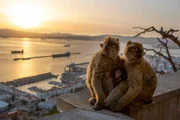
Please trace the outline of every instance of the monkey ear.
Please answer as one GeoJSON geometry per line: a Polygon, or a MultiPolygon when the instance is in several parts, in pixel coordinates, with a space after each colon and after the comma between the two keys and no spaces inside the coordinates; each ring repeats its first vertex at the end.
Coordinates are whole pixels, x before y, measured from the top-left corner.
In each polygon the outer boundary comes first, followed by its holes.
{"type": "Polygon", "coordinates": [[[129,40],[126,45],[130,45],[132,42],[129,40]]]}
{"type": "Polygon", "coordinates": [[[109,36],[108,35],[107,40],[110,40],[111,38],[111,36],[109,36]]]}
{"type": "Polygon", "coordinates": [[[100,42],[100,47],[103,48],[103,44],[101,43],[100,42]]]}
{"type": "Polygon", "coordinates": [[[117,42],[119,42],[119,38],[117,38],[117,42]]]}

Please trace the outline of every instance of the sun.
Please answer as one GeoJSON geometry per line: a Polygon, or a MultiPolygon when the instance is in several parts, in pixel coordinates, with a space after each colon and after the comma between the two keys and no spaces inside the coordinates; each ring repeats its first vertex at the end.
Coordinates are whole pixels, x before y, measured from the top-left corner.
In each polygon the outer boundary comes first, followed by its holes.
{"type": "Polygon", "coordinates": [[[10,10],[9,15],[10,19],[14,25],[15,25],[22,28],[33,28],[38,27],[42,24],[43,20],[43,11],[41,7],[35,4],[30,4],[24,3],[26,4],[21,3],[23,4],[17,4],[13,6],[10,10]]]}

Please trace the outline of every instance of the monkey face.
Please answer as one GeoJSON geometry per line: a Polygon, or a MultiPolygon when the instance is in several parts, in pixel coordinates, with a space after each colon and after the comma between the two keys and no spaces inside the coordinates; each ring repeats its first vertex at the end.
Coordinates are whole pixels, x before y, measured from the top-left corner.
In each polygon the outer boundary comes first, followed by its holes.
{"type": "Polygon", "coordinates": [[[145,53],[144,54],[144,50],[142,44],[138,43],[139,42],[134,42],[128,41],[126,46],[125,53],[124,53],[129,60],[138,60],[142,58],[145,53]]]}
{"type": "Polygon", "coordinates": [[[115,78],[118,79],[122,76],[122,71],[120,70],[116,70],[115,73],[115,78]]]}
{"type": "Polygon", "coordinates": [[[104,42],[103,44],[100,44],[103,51],[107,54],[109,55],[107,56],[111,56],[109,57],[113,58],[119,55],[119,50],[120,48],[119,43],[119,39],[111,38],[113,37],[108,37],[104,42]]]}

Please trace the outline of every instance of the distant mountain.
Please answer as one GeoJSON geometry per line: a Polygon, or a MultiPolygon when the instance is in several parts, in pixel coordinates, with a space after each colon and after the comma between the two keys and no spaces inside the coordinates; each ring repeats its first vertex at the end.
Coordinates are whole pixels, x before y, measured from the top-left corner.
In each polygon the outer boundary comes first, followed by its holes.
{"type": "Polygon", "coordinates": [[[37,38],[44,38],[59,39],[71,39],[86,40],[98,40],[100,38],[104,38],[109,35],[100,35],[96,36],[82,35],[77,35],[66,33],[38,33],[34,32],[18,31],[10,29],[0,29],[0,37],[6,38],[9,37],[22,37],[37,38]]]}
{"type": "Polygon", "coordinates": [[[0,37],[4,38],[13,37],[21,37],[36,38],[40,38],[44,39],[42,38],[55,39],[63,39],[80,40],[103,40],[108,36],[117,37],[115,38],[120,38],[121,42],[126,42],[128,40],[138,41],[143,43],[150,44],[157,44],[157,40],[153,38],[142,37],[138,37],[134,39],[132,39],[132,36],[127,36],[115,35],[107,34],[91,36],[89,35],[78,35],[66,33],[42,33],[32,32],[20,31],[9,29],[0,29],[0,37]]]}

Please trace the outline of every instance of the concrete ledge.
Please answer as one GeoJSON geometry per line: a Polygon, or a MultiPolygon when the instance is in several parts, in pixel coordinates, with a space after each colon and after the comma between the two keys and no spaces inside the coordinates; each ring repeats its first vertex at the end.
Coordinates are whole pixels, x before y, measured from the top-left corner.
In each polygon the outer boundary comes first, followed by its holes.
{"type": "Polygon", "coordinates": [[[40,118],[36,119],[39,120],[132,120],[134,119],[124,116],[125,115],[119,116],[112,116],[105,114],[100,113],[87,110],[83,109],[75,108],[77,109],[73,109],[69,111],[61,113],[62,114],[57,114],[53,115],[40,118]]]}
{"type": "Polygon", "coordinates": [[[57,106],[60,112],[63,111],[67,111],[72,108],[73,110],[76,106],[76,108],[84,109],[96,112],[97,113],[104,114],[108,115],[122,118],[123,117],[131,119],[129,120],[133,120],[133,119],[124,115],[120,113],[110,112],[112,111],[106,110],[105,109],[98,111],[94,111],[92,108],[92,104],[91,106],[88,102],[89,96],[89,90],[86,88],[79,92],[68,94],[59,96],[57,99],[57,106]],[[67,108],[62,106],[66,106],[65,103],[67,103],[67,106],[69,109],[65,109],[67,108]],[[68,107],[70,105],[72,106],[68,107]]]}
{"type": "Polygon", "coordinates": [[[73,106],[73,105],[68,103],[65,101],[61,99],[57,98],[56,101],[56,103],[58,107],[57,108],[59,112],[62,112],[69,111],[69,110],[77,108],[78,107],[73,106]]]}
{"type": "Polygon", "coordinates": [[[153,96],[154,103],[156,103],[163,100],[171,98],[180,94],[180,72],[175,72],[177,73],[171,73],[161,76],[158,77],[158,86],[153,96]]]}

